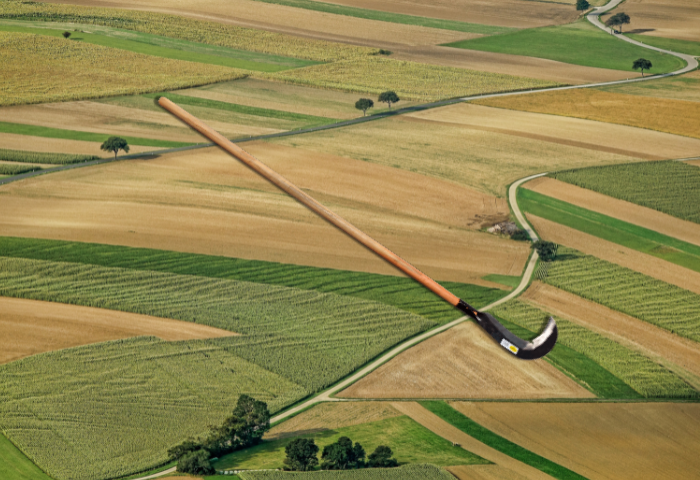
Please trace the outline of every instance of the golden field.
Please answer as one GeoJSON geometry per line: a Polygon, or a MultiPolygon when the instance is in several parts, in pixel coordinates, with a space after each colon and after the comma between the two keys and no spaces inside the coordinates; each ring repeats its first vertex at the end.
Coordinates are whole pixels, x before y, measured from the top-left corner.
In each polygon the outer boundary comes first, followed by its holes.
{"type": "Polygon", "coordinates": [[[700,4],[694,0],[628,0],[624,5],[624,11],[630,16],[631,20],[628,30],[640,30],[646,35],[680,39],[690,41],[700,41],[700,4]]]}

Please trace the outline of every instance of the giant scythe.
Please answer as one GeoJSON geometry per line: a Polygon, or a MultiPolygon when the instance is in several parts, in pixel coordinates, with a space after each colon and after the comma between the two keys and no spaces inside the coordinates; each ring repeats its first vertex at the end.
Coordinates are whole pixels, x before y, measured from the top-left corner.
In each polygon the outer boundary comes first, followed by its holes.
{"type": "Polygon", "coordinates": [[[253,170],[355,240],[396,267],[443,299],[475,320],[501,346],[520,359],[537,359],[547,354],[555,345],[557,338],[557,325],[551,317],[543,332],[532,341],[526,341],[513,334],[488,313],[480,312],[450,292],[406,261],[336,214],[305,193],[286,179],[208,126],[166,98],[160,96],[158,104],[253,170]]]}

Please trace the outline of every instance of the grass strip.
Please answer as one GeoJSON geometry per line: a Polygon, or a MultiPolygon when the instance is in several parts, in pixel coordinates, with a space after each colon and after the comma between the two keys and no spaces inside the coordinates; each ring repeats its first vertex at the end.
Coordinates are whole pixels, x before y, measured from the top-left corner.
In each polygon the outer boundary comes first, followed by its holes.
{"type": "Polygon", "coordinates": [[[79,163],[98,159],[100,156],[92,155],[66,154],[60,153],[49,153],[4,149],[0,148],[0,160],[16,162],[43,164],[55,164],[59,165],[79,163]]]}
{"type": "Polygon", "coordinates": [[[0,175],[10,176],[14,175],[18,175],[24,173],[42,170],[42,168],[38,166],[34,165],[24,165],[4,164],[0,163],[0,175]]]}
{"type": "Polygon", "coordinates": [[[636,34],[626,34],[624,35],[632,39],[648,45],[678,53],[682,53],[694,56],[700,56],[700,42],[683,40],[668,38],[636,34]]]}
{"type": "Polygon", "coordinates": [[[496,434],[480,425],[442,401],[423,401],[419,403],[427,409],[455,427],[485,444],[499,451],[539,470],[559,480],[586,480],[586,478],[574,472],[528,450],[496,434]]]}
{"type": "Polygon", "coordinates": [[[465,40],[446,44],[451,47],[536,57],[585,66],[627,71],[633,71],[632,67],[633,61],[641,57],[651,60],[653,67],[649,73],[655,74],[675,71],[685,66],[685,62],[674,56],[651,51],[646,48],[621,41],[582,20],[571,24],[559,26],[535,28],[499,35],[465,40]]]}
{"type": "MultiPolygon", "coordinates": [[[[6,122],[0,122],[0,133],[7,133],[52,138],[84,141],[93,142],[105,142],[111,135],[107,134],[77,131],[64,129],[6,122]]],[[[127,141],[129,145],[148,146],[168,148],[175,148],[193,145],[196,143],[188,142],[182,142],[161,140],[127,136],[121,136],[127,141]]]]}
{"type": "Polygon", "coordinates": [[[261,2],[310,10],[365,19],[440,29],[487,35],[499,34],[516,30],[516,28],[496,26],[433,18],[381,11],[308,0],[256,0],[261,2]]]}
{"type": "Polygon", "coordinates": [[[483,277],[481,277],[485,280],[490,281],[513,288],[516,288],[520,284],[521,278],[520,276],[516,276],[495,274],[490,274],[483,277]]]}
{"type": "Polygon", "coordinates": [[[700,247],[636,225],[573,205],[538,193],[527,189],[519,189],[517,193],[519,208],[527,212],[597,237],[670,262],[700,273],[700,247]]]}
{"type": "MultiPolygon", "coordinates": [[[[419,284],[409,278],[260,261],[158,250],[63,241],[6,237],[0,237],[0,256],[76,263],[204,277],[246,281],[349,296],[376,301],[418,314],[430,320],[440,323],[446,323],[460,317],[461,313],[419,284]]],[[[477,308],[488,304],[505,295],[506,291],[475,285],[441,281],[441,284],[477,308]]]]}
{"type": "Polygon", "coordinates": [[[0,432],[0,458],[2,458],[2,462],[0,462],[0,477],[4,480],[53,480],[41,470],[0,432]]]}
{"type": "Polygon", "coordinates": [[[161,93],[147,94],[141,95],[147,98],[155,98],[160,96],[164,96],[172,101],[180,104],[210,108],[249,115],[285,120],[306,122],[305,127],[329,124],[341,121],[336,119],[283,111],[242,105],[172,93],[163,92],[161,93]]]}
{"type": "Polygon", "coordinates": [[[335,470],[327,470],[315,472],[311,474],[304,472],[260,471],[246,471],[239,474],[240,480],[306,480],[310,479],[319,480],[404,480],[408,479],[415,480],[454,480],[454,476],[439,467],[429,464],[409,464],[394,468],[377,468],[339,471],[335,470]]]}

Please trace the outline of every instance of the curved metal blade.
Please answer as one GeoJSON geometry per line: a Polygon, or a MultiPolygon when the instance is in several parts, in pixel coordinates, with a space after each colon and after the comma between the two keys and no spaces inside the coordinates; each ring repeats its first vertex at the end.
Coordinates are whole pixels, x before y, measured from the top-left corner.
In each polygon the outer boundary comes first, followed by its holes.
{"type": "Polygon", "coordinates": [[[552,317],[550,317],[548,323],[541,334],[531,341],[523,340],[515,335],[507,329],[490,314],[485,312],[479,312],[461,300],[457,307],[476,320],[479,325],[505,349],[519,358],[527,360],[538,359],[550,352],[556,343],[558,335],[558,331],[556,323],[552,317]]]}

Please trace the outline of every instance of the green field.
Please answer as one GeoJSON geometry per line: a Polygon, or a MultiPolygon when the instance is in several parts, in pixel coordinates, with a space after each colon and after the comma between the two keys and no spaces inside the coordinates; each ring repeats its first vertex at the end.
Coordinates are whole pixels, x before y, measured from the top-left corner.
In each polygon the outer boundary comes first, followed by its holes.
{"type": "Polygon", "coordinates": [[[35,171],[41,170],[41,167],[33,165],[24,165],[8,164],[0,163],[0,175],[10,176],[35,171]]]}
{"type": "Polygon", "coordinates": [[[0,477],[4,480],[51,480],[51,478],[42,471],[30,460],[9,441],[5,436],[0,433],[0,458],[3,460],[0,463],[0,477]]]}
{"type": "MultiPolygon", "coordinates": [[[[559,333],[558,342],[583,354],[624,382],[645,398],[698,398],[698,393],[678,376],[639,352],[626,347],[614,341],[567,320],[556,317],[559,333]]],[[[531,331],[538,331],[541,327],[544,318],[548,315],[543,311],[523,302],[515,300],[498,307],[493,312],[501,318],[504,318],[531,331]]],[[[632,394],[631,399],[638,396],[632,394]]]]}
{"type": "Polygon", "coordinates": [[[79,163],[98,159],[99,157],[95,155],[84,155],[72,154],[50,153],[25,151],[5,149],[0,148],[0,160],[6,161],[41,164],[54,164],[59,165],[79,163]]]}
{"type": "MultiPolygon", "coordinates": [[[[78,131],[31,125],[5,122],[0,122],[0,133],[6,133],[26,135],[50,138],[96,142],[104,142],[111,135],[96,133],[78,131]]],[[[130,145],[149,146],[167,148],[174,148],[187,146],[195,144],[190,142],[182,142],[151,139],[127,136],[122,136],[130,145]]]]}
{"type": "Polygon", "coordinates": [[[486,35],[498,34],[516,30],[515,28],[488,25],[410,15],[361,8],[309,0],[256,0],[266,3],[281,5],[334,14],[393,23],[412,25],[486,35]]]}
{"type": "MultiPolygon", "coordinates": [[[[413,463],[430,463],[440,466],[446,466],[490,463],[485,460],[463,449],[455,448],[451,442],[437,435],[406,416],[400,416],[379,421],[303,435],[300,438],[313,438],[322,452],[324,446],[336,442],[340,437],[345,436],[362,445],[368,456],[378,445],[386,445],[390,447],[400,464],[413,463]]],[[[227,455],[214,464],[216,470],[250,469],[269,469],[282,468],[284,459],[286,455],[284,449],[294,438],[290,437],[282,439],[264,442],[257,446],[227,455]]]]}
{"type": "Polygon", "coordinates": [[[5,20],[0,22],[0,31],[27,33],[60,37],[65,30],[72,33],[67,41],[77,41],[165,58],[222,66],[253,71],[273,72],[316,64],[312,61],[257,53],[154,35],[102,26],[79,24],[15,21],[5,20]]]}
{"type": "Polygon", "coordinates": [[[627,36],[637,41],[659,48],[679,53],[682,53],[694,56],[700,56],[700,42],[681,40],[648,35],[632,34],[624,34],[627,36]]]}
{"type": "Polygon", "coordinates": [[[653,67],[649,73],[655,74],[675,71],[685,66],[685,62],[673,56],[659,53],[621,41],[591,25],[585,19],[572,24],[523,30],[511,33],[467,40],[446,44],[451,47],[536,57],[585,66],[631,71],[633,61],[641,57],[651,60],[653,67]]]}
{"type": "Polygon", "coordinates": [[[280,472],[274,471],[262,472],[244,472],[239,475],[242,480],[357,480],[454,480],[453,476],[447,472],[435,466],[427,465],[410,465],[389,469],[369,469],[342,471],[297,472],[280,472]]]}
{"type": "Polygon", "coordinates": [[[595,212],[525,189],[519,189],[517,193],[519,205],[524,211],[632,249],[663,259],[689,269],[700,272],[700,247],[624,221],[595,212]]]}
{"type": "Polygon", "coordinates": [[[513,288],[517,287],[520,284],[521,278],[520,276],[516,276],[493,274],[492,274],[481,277],[485,280],[490,281],[513,288]]]}
{"type": "MultiPolygon", "coordinates": [[[[0,237],[0,256],[76,263],[213,278],[237,280],[283,286],[360,298],[384,303],[422,316],[437,323],[446,323],[461,316],[460,312],[410,278],[302,266],[270,262],[116,246],[50,240],[0,237]]],[[[506,295],[503,290],[453,282],[440,282],[445,287],[477,308],[482,307],[506,295]]]]}
{"type": "Polygon", "coordinates": [[[544,278],[545,282],[584,298],[660,327],[695,341],[700,341],[700,296],[691,292],[608,262],[604,261],[569,248],[560,246],[555,261],[549,262],[547,274],[544,278]]]}
{"type": "Polygon", "coordinates": [[[559,480],[586,480],[586,478],[576,473],[503,438],[478,424],[442,401],[426,401],[420,402],[424,407],[455,427],[491,447],[541,471],[559,480]]]}
{"type": "Polygon", "coordinates": [[[700,223],[700,168],[677,161],[657,161],[569,170],[551,174],[553,178],[616,198],[657,210],[684,220],[700,223]]]}

